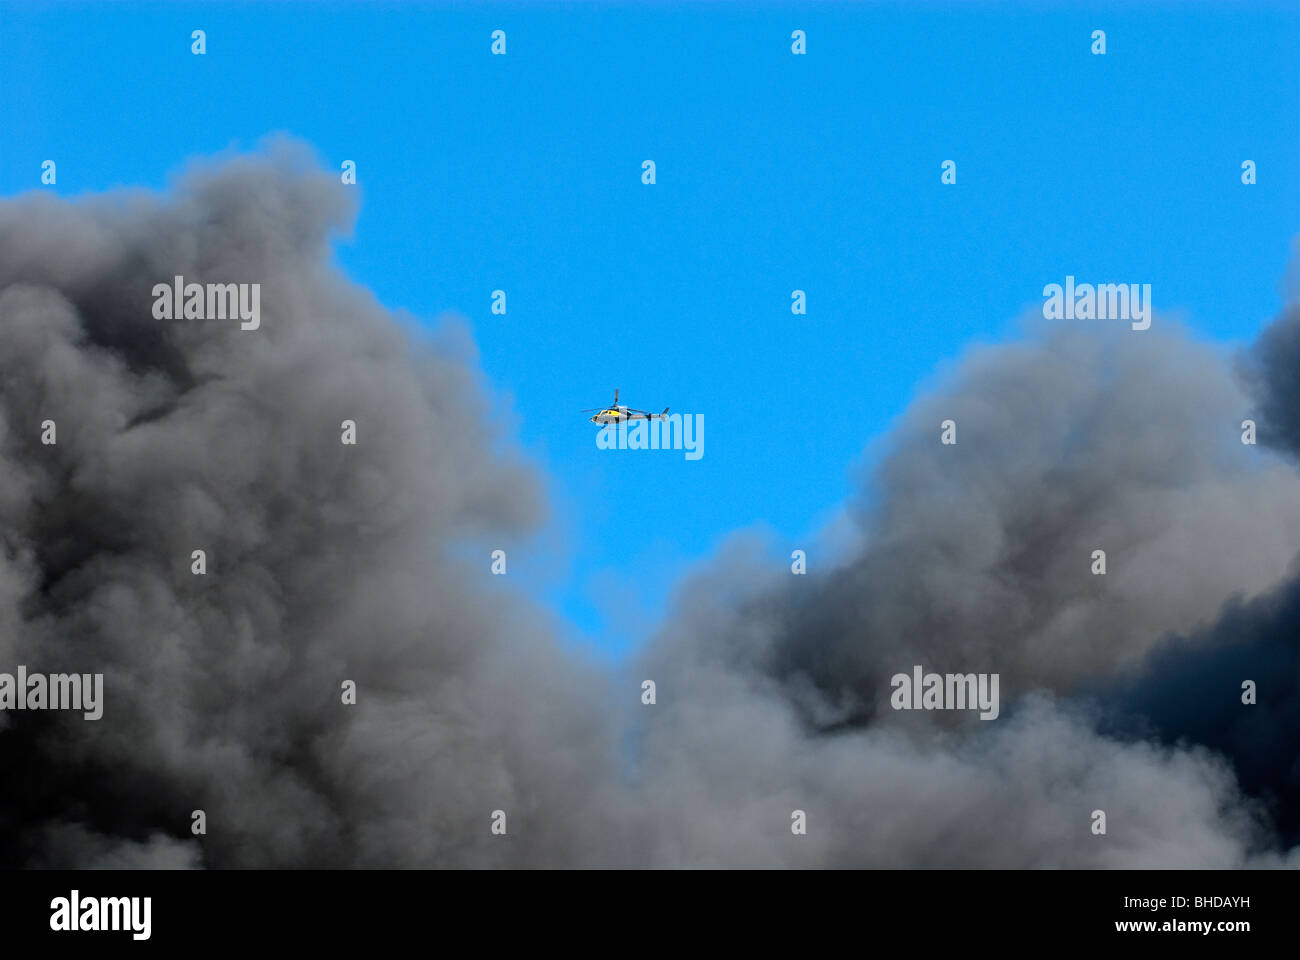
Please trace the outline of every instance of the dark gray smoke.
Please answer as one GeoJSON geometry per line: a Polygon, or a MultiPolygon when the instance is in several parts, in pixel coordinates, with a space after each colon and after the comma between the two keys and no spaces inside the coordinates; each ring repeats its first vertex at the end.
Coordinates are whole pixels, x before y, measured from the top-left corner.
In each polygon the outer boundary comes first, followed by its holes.
{"type": "MultiPolygon", "coordinates": [[[[1131,735],[1156,736],[1165,743],[1194,743],[1219,751],[1229,758],[1242,788],[1265,804],[1282,848],[1290,848],[1293,865],[1300,858],[1300,740],[1300,568],[1298,559],[1285,583],[1255,600],[1231,599],[1217,622],[1186,637],[1173,637],[1153,651],[1144,672],[1135,681],[1115,687],[1106,699],[1111,728],[1131,735]],[[1257,706],[1242,709],[1242,688],[1248,680],[1253,685],[1257,706]]],[[[1296,460],[1300,458],[1300,301],[1300,258],[1292,262],[1288,288],[1289,304],[1253,347],[1244,365],[1258,407],[1260,442],[1296,460]]]]}
{"type": "MultiPolygon", "coordinates": [[[[1142,674],[1103,693],[1109,729],[1133,736],[1157,736],[1165,743],[1189,742],[1207,746],[1229,757],[1242,787],[1265,803],[1284,846],[1300,847],[1300,575],[1293,575],[1280,587],[1252,600],[1232,599],[1217,622],[1187,636],[1170,638],[1153,651],[1142,674]],[[1256,706],[1242,705],[1243,682],[1255,683],[1256,706]]],[[[1300,308],[1291,305],[1263,334],[1246,362],[1259,409],[1260,442],[1300,458],[1300,308]]],[[[1275,515],[1296,512],[1300,504],[1284,505],[1275,515]]]]}
{"type": "Polygon", "coordinates": [[[1263,804],[1283,846],[1300,849],[1300,580],[1293,580],[1272,593],[1249,602],[1233,602],[1218,623],[1191,636],[1172,638],[1152,653],[1147,669],[1136,679],[1120,683],[1103,693],[1107,732],[1129,737],[1157,737],[1165,744],[1193,743],[1216,750],[1229,758],[1240,785],[1263,804]],[[1244,681],[1254,682],[1256,705],[1247,707],[1242,701],[1244,681]]]}
{"type": "MultiPolygon", "coordinates": [[[[1265,429],[1260,437],[1263,443],[1282,450],[1293,456],[1300,456],[1300,305],[1291,305],[1263,334],[1248,360],[1247,368],[1253,380],[1265,429]]],[[[1295,272],[1300,274],[1300,265],[1295,272]]]]}
{"type": "MultiPolygon", "coordinates": [[[[718,848],[714,862],[785,862],[886,866],[1233,866],[1281,862],[1278,808],[1223,738],[1196,740],[1186,725],[1166,731],[1133,722],[1144,697],[1094,696],[1111,684],[1162,684],[1177,690],[1182,709],[1231,712],[1238,726],[1266,727],[1291,723],[1291,711],[1241,705],[1239,681],[1279,660],[1256,659],[1247,675],[1222,674],[1208,661],[1192,685],[1149,654],[1173,632],[1212,628],[1226,599],[1255,597],[1285,580],[1298,540],[1300,481],[1288,463],[1240,440],[1255,401],[1233,378],[1229,359],[1163,323],[1146,332],[1035,325],[1026,343],[975,351],[901,418],[855,510],[864,546],[827,572],[797,578],[774,564],[746,561],[758,551],[745,543],[683,592],[678,613],[648,655],[646,670],[669,692],[645,739],[655,775],[669,781],[689,767],[692,795],[720,811],[682,849],[718,848]],[[1003,716],[994,722],[889,709],[889,677],[918,664],[938,672],[1000,672],[1003,716]],[[756,848],[752,835],[782,807],[817,809],[824,832],[805,848],[773,835],[774,849],[756,848]],[[1108,814],[1107,837],[1090,835],[1086,819],[1095,808],[1108,814]],[[940,423],[957,421],[958,445],[940,445],[940,423]],[[1091,574],[1092,550],[1107,551],[1107,575],[1091,574]]],[[[1295,738],[1274,734],[1277,751],[1256,766],[1277,760],[1295,738]]]]}
{"type": "MultiPolygon", "coordinates": [[[[1241,424],[1253,404],[1233,378],[1224,357],[1167,325],[1138,334],[1119,324],[1112,327],[1040,326],[1025,343],[973,351],[950,378],[915,403],[898,425],[855,510],[866,546],[840,568],[802,581],[787,575],[748,609],[737,664],[762,663],[766,673],[810,683],[831,696],[847,717],[871,717],[890,674],[916,661],[961,671],[998,669],[1015,688],[1067,691],[1077,679],[1132,666],[1169,630],[1185,629],[1217,614],[1225,598],[1236,592],[1255,593],[1278,582],[1300,543],[1300,513],[1293,509],[1300,486],[1290,466],[1241,443],[1241,424]],[[957,425],[957,445],[940,445],[940,423],[951,418],[957,425]],[[1106,551],[1107,575],[1092,575],[1092,551],[1106,551]]],[[[693,645],[694,630],[676,632],[693,645]]]]}
{"type": "Polygon", "coordinates": [[[1,714],[0,861],[10,864],[474,864],[565,862],[574,852],[553,840],[552,810],[583,817],[599,797],[612,747],[606,719],[593,710],[596,685],[568,660],[529,612],[485,584],[489,550],[518,542],[543,514],[539,479],[530,467],[489,453],[485,397],[462,344],[425,345],[330,264],[328,237],[351,224],[353,196],[293,146],[280,145],[270,158],[242,159],[187,175],[169,196],[128,195],[71,203],[36,194],[0,205],[0,595],[0,668],[105,673],[105,717],[93,723],[67,714],[1,714]],[[154,320],[152,287],[177,275],[200,282],[260,282],[261,329],[243,332],[235,320],[154,320]],[[508,810],[509,843],[494,843],[488,827],[493,809],[508,810]],[[189,832],[192,809],[207,812],[209,832],[200,843],[189,832]],[[473,564],[453,554],[466,540],[484,544],[473,564]],[[191,551],[207,550],[208,575],[191,574],[191,551]],[[358,445],[339,443],[344,419],[357,422],[358,445]],[[359,687],[356,707],[340,703],[345,679],[359,687]],[[57,445],[39,442],[46,418],[57,423],[57,445]]]}
{"type": "Polygon", "coordinates": [[[472,347],[453,327],[429,343],[331,265],[330,237],[350,227],[353,195],[296,146],[279,144],[267,154],[192,171],[165,195],[131,194],[68,203],[38,194],[0,203],[0,669],[105,673],[104,719],[61,713],[0,713],[0,865],[353,866],[1236,866],[1294,861],[1295,784],[1267,773],[1294,737],[1252,754],[1260,733],[1296,717],[1295,644],[1284,583],[1300,541],[1300,479],[1284,455],[1240,444],[1240,421],[1255,414],[1263,437],[1286,437],[1296,379],[1280,344],[1261,400],[1239,385],[1229,358],[1156,320],[1151,330],[1037,326],[1021,344],[975,351],[901,418],[852,511],[863,544],[830,569],[814,548],[810,574],[796,578],[743,537],[682,587],[675,610],[634,671],[612,677],[584,666],[526,602],[489,573],[489,550],[517,545],[544,516],[541,479],[529,465],[496,452],[472,347]],[[1000,672],[1002,714],[995,722],[889,710],[889,677],[918,663],[938,672],[1000,672]],[[199,282],[261,283],[261,329],[243,332],[235,320],[154,320],[151,289],[178,274],[199,282]],[[1271,663],[1292,670],[1290,692],[1234,714],[1239,669],[1263,674],[1271,663]],[[1224,668],[1243,609],[1264,640],[1224,668]],[[1224,696],[1223,723],[1200,730],[1191,719],[1200,698],[1224,696]],[[938,443],[943,419],[958,421],[958,445],[938,443]],[[641,679],[657,681],[658,704],[639,704],[641,679]],[[207,550],[208,575],[190,573],[191,550],[207,550]],[[190,834],[192,810],[207,812],[207,836],[190,834]],[[358,444],[340,444],[342,420],[357,422],[358,444]],[[1091,575],[1092,550],[1107,551],[1107,575],[1091,575]],[[1107,811],[1107,835],[1090,833],[1092,810],[1107,811]],[[492,811],[506,811],[508,835],[491,835],[492,811]],[[808,835],[791,835],[793,810],[806,811],[808,835]],[[342,681],[357,682],[357,705],[340,703],[342,681]],[[40,443],[44,420],[57,422],[57,445],[40,443]]]}

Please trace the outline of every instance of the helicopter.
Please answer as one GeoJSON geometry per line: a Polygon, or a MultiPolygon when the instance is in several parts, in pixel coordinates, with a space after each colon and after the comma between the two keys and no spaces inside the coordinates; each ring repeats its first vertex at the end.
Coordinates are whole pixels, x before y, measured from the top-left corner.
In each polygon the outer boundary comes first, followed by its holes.
{"type": "Polygon", "coordinates": [[[612,406],[600,408],[592,408],[580,412],[595,414],[589,418],[590,422],[602,425],[612,424],[617,425],[637,420],[644,420],[649,421],[666,419],[669,408],[665,407],[663,411],[657,414],[624,406],[618,403],[618,390],[616,387],[612,406]]]}

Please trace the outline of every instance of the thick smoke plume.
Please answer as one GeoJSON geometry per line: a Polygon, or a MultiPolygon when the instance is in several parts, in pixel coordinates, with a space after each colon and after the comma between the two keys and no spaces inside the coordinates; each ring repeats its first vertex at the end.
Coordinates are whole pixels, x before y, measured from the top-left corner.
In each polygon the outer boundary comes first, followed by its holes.
{"type": "Polygon", "coordinates": [[[35,194],[0,204],[0,668],[104,673],[105,715],[0,712],[0,866],[1233,866],[1294,863],[1300,795],[1296,553],[1300,551],[1300,416],[1296,412],[1300,320],[1284,315],[1243,366],[1161,321],[1144,334],[1097,325],[1035,325],[1020,344],[975,350],[914,403],[890,434],[852,509],[863,546],[798,578],[742,536],[680,589],[675,609],[634,670],[612,677],[583,664],[531,605],[488,576],[487,550],[528,535],[544,517],[543,477],[494,443],[472,345],[452,328],[431,339],[346,279],[331,262],[330,238],[351,226],[354,195],[291,143],[191,171],[168,192],[65,201],[35,194]],[[912,668],[1002,675],[999,719],[891,711],[889,676],[912,668]],[[198,282],[261,283],[261,328],[241,331],[237,320],[155,320],[151,289],[179,275],[198,282]],[[1244,418],[1257,418],[1263,447],[1239,442],[1244,418]],[[641,678],[657,681],[657,705],[639,704],[641,678]],[[938,444],[942,420],[958,422],[958,445],[938,444]],[[1259,682],[1259,704],[1240,703],[1244,679],[1259,682]],[[1107,551],[1107,575],[1089,572],[1094,549],[1107,551]],[[791,835],[794,809],[807,812],[808,835],[791,835]],[[1107,835],[1091,834],[1092,810],[1106,810],[1107,835]],[[493,810],[506,811],[508,835],[491,835],[493,810]],[[345,419],[357,422],[357,445],[339,443],[345,419]],[[193,549],[208,554],[207,575],[190,572],[193,549]],[[191,811],[207,813],[207,835],[191,834],[191,811]],[[356,706],[340,703],[344,680],[357,683],[356,706]],[[57,423],[57,444],[40,442],[44,420],[57,423]]]}
{"type": "Polygon", "coordinates": [[[467,537],[515,538],[536,523],[542,509],[539,479],[528,466],[489,453],[484,398],[463,346],[439,350],[413,340],[367,292],[346,281],[330,263],[328,239],[352,222],[352,194],[290,146],[268,159],[244,159],[189,174],[166,198],[131,195],[69,204],[36,194],[0,207],[0,512],[4,534],[0,664],[105,673],[105,718],[94,723],[60,714],[3,716],[0,761],[6,773],[0,828],[5,863],[333,864],[540,863],[569,855],[529,828],[532,809],[581,812],[601,799],[594,783],[607,738],[604,722],[589,710],[593,686],[525,612],[488,593],[479,571],[452,554],[467,537]],[[154,320],[151,289],[177,275],[199,281],[261,283],[261,327],[243,332],[236,320],[154,320]],[[498,807],[511,812],[514,838],[496,846],[483,826],[498,807]],[[189,832],[192,810],[206,812],[210,830],[200,843],[189,832]],[[206,577],[191,574],[191,551],[202,548],[210,559],[206,577]],[[341,705],[342,681],[358,684],[357,706],[341,705]],[[57,445],[41,445],[39,424],[56,422],[57,445]],[[357,423],[357,445],[339,443],[344,419],[357,423]]]}

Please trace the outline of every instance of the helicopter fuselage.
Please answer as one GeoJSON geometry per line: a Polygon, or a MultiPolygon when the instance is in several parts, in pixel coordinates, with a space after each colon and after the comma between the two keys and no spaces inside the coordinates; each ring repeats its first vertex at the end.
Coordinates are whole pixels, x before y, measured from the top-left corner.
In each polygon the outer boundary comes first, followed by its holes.
{"type": "Polygon", "coordinates": [[[656,414],[638,410],[630,410],[625,405],[601,410],[589,418],[590,422],[602,425],[629,423],[640,420],[650,421],[666,419],[667,408],[661,413],[656,414]]]}

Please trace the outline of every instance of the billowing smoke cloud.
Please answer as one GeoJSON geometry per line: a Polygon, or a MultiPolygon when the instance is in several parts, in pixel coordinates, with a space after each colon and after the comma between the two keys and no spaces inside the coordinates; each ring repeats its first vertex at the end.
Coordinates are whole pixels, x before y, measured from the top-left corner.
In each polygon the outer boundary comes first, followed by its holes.
{"type": "MultiPolygon", "coordinates": [[[[1187,636],[1171,637],[1152,652],[1147,669],[1138,677],[1103,693],[1109,729],[1140,736],[1156,735],[1166,743],[1191,742],[1211,747],[1230,758],[1242,786],[1265,803],[1285,845],[1300,850],[1300,575],[1293,575],[1280,587],[1252,600],[1233,599],[1218,621],[1187,636]],[[1241,684],[1251,682],[1257,705],[1243,710],[1241,684]]],[[[1298,458],[1300,448],[1300,308],[1292,305],[1265,331],[1246,362],[1260,411],[1260,442],[1298,458]]],[[[1275,518],[1285,517],[1284,507],[1271,511],[1275,518]]]]}
{"type": "Polygon", "coordinates": [[[76,714],[1,714],[0,861],[27,863],[492,865],[568,859],[568,849],[548,847],[546,817],[531,825],[533,811],[597,809],[608,725],[592,708],[595,686],[531,619],[484,583],[489,549],[530,530],[542,514],[541,484],[529,466],[490,454],[485,400],[463,344],[424,345],[330,264],[328,239],[354,216],[349,192],[292,146],[189,174],[168,197],[124,196],[70,203],[37,194],[0,205],[0,597],[0,670],[103,672],[105,715],[93,723],[76,714]],[[155,320],[152,287],[177,275],[199,282],[261,283],[261,326],[246,332],[236,320],[155,320]],[[492,809],[509,811],[510,844],[494,843],[487,826],[492,809]],[[467,538],[487,543],[474,566],[452,555],[467,538]],[[191,834],[191,811],[204,810],[209,831],[200,844],[191,834]],[[207,575],[190,572],[195,549],[207,551],[207,575]],[[345,679],[358,685],[356,707],[341,704],[345,679]],[[357,445],[341,444],[343,420],[356,422],[357,445]],[[57,444],[40,443],[44,420],[55,421],[57,444]]]}
{"type": "MultiPolygon", "coordinates": [[[[891,673],[916,662],[954,670],[997,671],[1018,691],[1038,687],[1064,693],[1078,679],[1134,665],[1167,631],[1185,629],[1216,615],[1226,596],[1258,592],[1278,582],[1300,543],[1300,515],[1291,509],[1300,485],[1291,466],[1241,443],[1241,422],[1253,407],[1222,356],[1165,325],[1137,335],[1123,327],[1059,325],[1036,329],[1027,342],[974,351],[948,380],[917,401],[898,424],[856,510],[867,547],[839,569],[804,582],[787,576],[748,607],[737,665],[762,662],[764,671],[826,691],[846,718],[872,716],[891,673]],[[940,444],[940,423],[955,422],[957,444],[940,444]],[[1092,575],[1094,550],[1105,550],[1107,575],[1092,575]]],[[[677,633],[691,645],[696,631],[677,633]]]]}
{"type": "MultiPolygon", "coordinates": [[[[1294,456],[1300,456],[1300,374],[1300,303],[1290,305],[1278,319],[1264,332],[1246,364],[1259,401],[1264,421],[1269,427],[1261,439],[1266,443],[1283,450],[1294,456]]],[[[1296,261],[1295,274],[1300,278],[1300,255],[1296,261]]]]}
{"type": "Polygon", "coordinates": [[[1272,658],[1238,657],[1232,671],[1212,657],[1192,668],[1195,683],[1161,655],[1172,632],[1201,629],[1208,649],[1221,652],[1231,627],[1215,626],[1226,598],[1254,598],[1285,579],[1296,550],[1300,479],[1283,459],[1240,442],[1255,401],[1234,379],[1230,359],[1163,323],[1147,332],[1036,325],[1022,344],[977,350],[901,418],[855,509],[864,547],[827,573],[789,576],[744,543],[681,594],[680,611],[647,656],[647,672],[670,692],[646,735],[653,779],[671,782],[687,768],[694,807],[721,811],[679,850],[716,848],[716,862],[789,862],[884,866],[1236,866],[1277,862],[1278,827],[1288,820],[1268,792],[1259,772],[1283,757],[1295,777],[1295,710],[1276,695],[1252,707],[1242,704],[1240,681],[1296,662],[1296,632],[1276,634],[1272,658]],[[919,664],[928,671],[1000,673],[1004,716],[990,723],[964,714],[893,711],[890,678],[919,664]],[[783,808],[818,810],[823,828],[818,842],[756,850],[752,837],[783,808]],[[1179,712],[1208,719],[1197,727],[1141,713],[1153,685],[1170,692],[1179,712]],[[1273,730],[1270,749],[1236,750],[1262,728],[1273,730]],[[1093,809],[1108,815],[1104,840],[1086,829],[1093,809]],[[957,445],[940,444],[940,423],[957,423],[957,445]],[[1096,549],[1106,551],[1107,574],[1092,573],[1096,549]],[[749,811],[730,827],[726,811],[749,811]]]}
{"type": "Polygon", "coordinates": [[[329,240],[353,218],[352,193],[284,143],[264,155],[191,171],[165,196],[135,194],[68,202],[37,194],[0,204],[0,668],[104,673],[105,715],[0,712],[0,864],[105,866],[1235,866],[1295,861],[1297,660],[1287,574],[1300,545],[1300,478],[1286,454],[1240,443],[1240,421],[1255,414],[1262,438],[1299,450],[1285,323],[1261,342],[1254,395],[1238,381],[1231,359],[1161,322],[1141,334],[1101,323],[1034,327],[1021,344],[976,350],[913,405],[891,433],[853,509],[863,546],[798,578],[742,537],[681,588],[676,608],[633,672],[613,677],[584,666],[529,605],[488,576],[487,550],[527,535],[543,516],[540,476],[493,445],[472,347],[453,328],[431,342],[344,278],[330,262],[329,240]],[[889,676],[912,668],[1001,674],[999,719],[889,710],[889,676]],[[151,289],[177,275],[199,282],[261,283],[261,327],[242,331],[237,320],[155,320],[151,289]],[[646,708],[636,699],[642,677],[657,681],[658,703],[646,708]],[[1240,704],[1243,679],[1261,680],[1258,705],[1240,704]],[[958,444],[939,444],[939,423],[956,421],[958,444]],[[490,834],[492,810],[506,811],[508,835],[490,834]],[[356,421],[358,444],[340,444],[341,421],[356,421]],[[191,573],[192,550],[207,551],[208,574],[191,573]],[[790,832],[793,810],[806,811],[807,836],[790,832]],[[342,681],[357,683],[357,705],[341,704],[342,681]],[[195,809],[207,813],[207,835],[190,834],[195,809]],[[1106,836],[1090,831],[1095,809],[1107,811],[1106,836]],[[57,423],[57,444],[40,442],[44,420],[57,423]],[[1092,575],[1096,549],[1106,550],[1107,574],[1092,575]]]}

